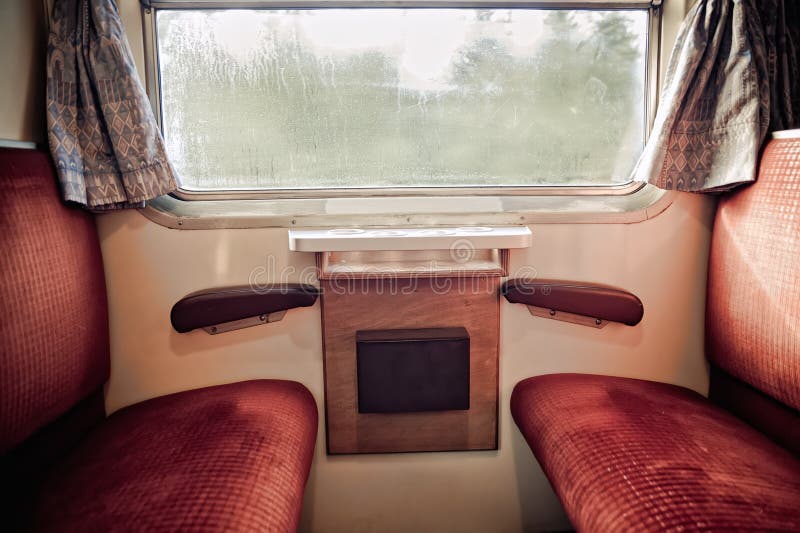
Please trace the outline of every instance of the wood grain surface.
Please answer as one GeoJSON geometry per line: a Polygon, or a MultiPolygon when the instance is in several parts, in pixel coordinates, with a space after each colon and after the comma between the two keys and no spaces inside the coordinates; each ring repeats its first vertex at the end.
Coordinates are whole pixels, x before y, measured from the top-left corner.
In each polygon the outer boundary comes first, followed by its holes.
{"type": "Polygon", "coordinates": [[[327,280],[321,281],[326,397],[326,413],[328,454],[497,449],[498,345],[499,323],[499,278],[486,276],[469,278],[327,280]],[[359,414],[357,401],[356,332],[360,330],[454,327],[465,326],[470,336],[470,410],[385,414],[359,414]]]}

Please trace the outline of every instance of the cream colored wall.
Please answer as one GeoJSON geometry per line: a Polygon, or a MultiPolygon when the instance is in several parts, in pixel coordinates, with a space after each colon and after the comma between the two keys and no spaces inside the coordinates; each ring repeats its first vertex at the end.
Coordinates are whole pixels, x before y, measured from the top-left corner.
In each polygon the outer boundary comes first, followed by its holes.
{"type": "MultiPolygon", "coordinates": [[[[712,212],[711,203],[699,195],[680,194],[664,213],[639,224],[532,224],[533,248],[511,252],[510,270],[533,266],[541,277],[592,281],[623,287],[638,294],[645,306],[644,320],[635,328],[612,324],[601,330],[532,317],[524,307],[502,302],[500,352],[500,450],[492,452],[475,452],[328,457],[325,452],[324,423],[320,424],[316,453],[305,503],[303,530],[325,532],[381,531],[514,532],[567,527],[556,499],[510,417],[509,398],[513,386],[524,377],[556,372],[587,372],[635,377],[678,384],[703,392],[707,383],[702,341],[706,264],[712,212]]],[[[254,273],[269,279],[299,281],[302,270],[313,267],[312,254],[289,252],[286,229],[258,229],[185,231],[163,228],[134,211],[98,217],[110,302],[112,370],[106,399],[109,411],[159,395],[208,385],[257,378],[282,378],[300,381],[312,391],[324,415],[324,398],[320,306],[291,311],[282,322],[214,336],[198,331],[181,335],[172,330],[168,319],[171,305],[186,294],[199,289],[248,283],[254,273]]]]}
{"type": "Polygon", "coordinates": [[[662,41],[664,44],[661,49],[660,72],[660,81],[662,81],[672,49],[671,48],[672,43],[674,43],[682,21],[685,15],[694,4],[696,0],[664,0],[662,15],[662,41]]]}
{"type": "MultiPolygon", "coordinates": [[[[678,384],[703,392],[708,384],[703,352],[703,324],[706,266],[713,202],[698,195],[678,194],[671,206],[655,218],[636,224],[532,224],[533,248],[512,252],[510,268],[533,267],[541,277],[594,281],[623,287],[639,295],[646,309],[641,325],[631,328],[613,323],[601,330],[531,317],[524,307],[501,302],[499,441],[498,451],[327,457],[325,452],[324,397],[320,306],[291,311],[282,322],[213,336],[198,331],[180,335],[171,329],[168,318],[172,304],[189,292],[210,287],[248,283],[255,271],[276,280],[287,272],[289,281],[299,280],[300,271],[314,266],[311,254],[289,252],[286,229],[254,229],[185,231],[163,228],[134,211],[98,216],[109,293],[112,369],[107,391],[107,407],[110,412],[133,403],[175,391],[254,378],[282,378],[300,381],[314,393],[321,416],[316,453],[306,494],[301,530],[326,533],[367,531],[508,532],[561,529],[569,527],[556,497],[510,417],[509,400],[513,386],[524,377],[555,372],[587,372],[635,377],[678,384]]],[[[133,50],[141,49],[137,0],[122,0],[121,4],[133,50]]]]}
{"type": "Polygon", "coordinates": [[[46,141],[45,124],[45,54],[46,38],[44,8],[41,0],[1,0],[0,5],[0,34],[2,38],[0,49],[0,97],[0,139],[42,143],[46,141]]]}

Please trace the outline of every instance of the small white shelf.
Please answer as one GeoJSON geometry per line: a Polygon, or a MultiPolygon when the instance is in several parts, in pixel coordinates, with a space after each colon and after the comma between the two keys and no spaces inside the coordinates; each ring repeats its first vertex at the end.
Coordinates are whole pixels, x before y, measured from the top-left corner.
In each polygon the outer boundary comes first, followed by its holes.
{"type": "Polygon", "coordinates": [[[525,226],[496,226],[492,227],[474,226],[448,227],[381,229],[345,228],[321,230],[289,230],[289,247],[291,251],[310,252],[378,251],[436,250],[470,249],[475,250],[525,248],[530,247],[532,238],[530,230],[525,226]]]}

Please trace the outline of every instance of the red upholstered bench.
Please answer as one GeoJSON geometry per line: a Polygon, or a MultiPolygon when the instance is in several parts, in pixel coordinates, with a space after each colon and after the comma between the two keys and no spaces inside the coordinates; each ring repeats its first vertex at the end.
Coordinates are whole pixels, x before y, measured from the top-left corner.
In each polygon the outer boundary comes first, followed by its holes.
{"type": "Polygon", "coordinates": [[[763,155],[758,182],[721,199],[716,216],[710,257],[706,327],[707,352],[712,368],[710,400],[681,387],[632,379],[593,375],[559,374],[533,377],[516,385],[510,406],[515,420],[553,486],[574,526],[581,531],[680,530],[745,530],[800,531],[800,306],[800,139],[771,140],[763,155]]]}
{"type": "Polygon", "coordinates": [[[107,531],[113,529],[152,531],[291,531],[296,529],[317,435],[317,408],[311,393],[299,383],[273,380],[248,381],[177,393],[132,405],[105,418],[102,388],[109,375],[107,308],[102,262],[93,216],[61,204],[49,156],[38,151],[0,149],[0,231],[3,239],[0,296],[0,457],[4,530],[107,531]]]}

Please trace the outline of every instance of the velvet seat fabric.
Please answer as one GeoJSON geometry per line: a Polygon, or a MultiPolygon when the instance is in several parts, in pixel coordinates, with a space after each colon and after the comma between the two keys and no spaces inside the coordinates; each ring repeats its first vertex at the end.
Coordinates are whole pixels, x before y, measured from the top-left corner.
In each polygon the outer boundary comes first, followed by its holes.
{"type": "Polygon", "coordinates": [[[102,389],[110,370],[108,317],[102,258],[93,215],[62,204],[49,155],[35,150],[0,149],[0,233],[3,245],[0,260],[0,510],[3,531],[51,530],[55,531],[293,531],[297,524],[317,434],[317,407],[309,391],[299,383],[280,381],[251,381],[188,391],[146,401],[105,417],[102,389]]]}
{"type": "Polygon", "coordinates": [[[40,494],[36,516],[38,531],[250,531],[277,532],[294,531],[297,527],[303,494],[311,463],[317,433],[317,409],[313,398],[306,388],[296,382],[261,380],[222,385],[159,397],[118,411],[96,429],[51,473],[40,494]]]}
{"type": "Polygon", "coordinates": [[[706,317],[706,353],[711,362],[710,401],[692,391],[664,384],[608,376],[560,374],[531,378],[518,384],[512,396],[512,414],[576,528],[587,531],[664,530],[749,530],[800,531],[800,461],[796,454],[800,446],[800,329],[796,328],[800,315],[800,137],[772,139],[762,152],[757,182],[720,199],[716,214],[710,252],[706,317]]]}
{"type": "Polygon", "coordinates": [[[753,185],[721,199],[716,213],[710,254],[706,322],[707,355],[711,362],[731,375],[796,410],[800,409],[800,274],[800,138],[772,140],[763,151],[758,181],[753,185]]]}
{"type": "Polygon", "coordinates": [[[81,210],[67,208],[61,203],[54,176],[54,169],[48,155],[40,151],[0,148],[0,233],[2,240],[0,259],[0,409],[0,455],[10,451],[43,427],[53,422],[102,385],[109,376],[109,345],[106,294],[100,247],[93,218],[81,210]]]}
{"type": "Polygon", "coordinates": [[[526,379],[517,385],[511,399],[511,410],[516,422],[552,484],[574,526],[580,531],[751,530],[800,531],[800,460],[745,423],[717,407],[693,391],[671,385],[625,378],[575,374],[553,374],[526,379]]]}

